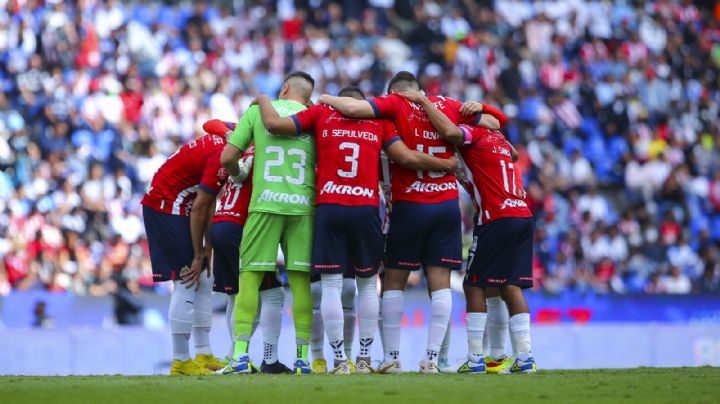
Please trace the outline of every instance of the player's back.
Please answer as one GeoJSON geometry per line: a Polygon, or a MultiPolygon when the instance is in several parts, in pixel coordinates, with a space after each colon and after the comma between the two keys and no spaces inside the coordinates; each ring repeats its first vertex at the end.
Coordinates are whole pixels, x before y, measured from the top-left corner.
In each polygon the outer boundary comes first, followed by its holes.
{"type": "MultiPolygon", "coordinates": [[[[253,138],[255,145],[255,155],[253,167],[253,193],[249,210],[292,215],[312,214],[314,210],[315,187],[316,179],[315,169],[316,159],[315,142],[313,136],[303,133],[296,137],[277,136],[270,133],[265,129],[257,106],[252,106],[246,112],[247,118],[241,120],[236,131],[245,123],[249,122],[252,126],[253,138]]],[[[289,116],[306,109],[305,105],[289,100],[276,100],[271,103],[281,117],[289,116]]]]}
{"type": "MultiPolygon", "coordinates": [[[[228,181],[222,190],[213,219],[213,223],[229,221],[243,225],[247,218],[248,211],[252,190],[252,171],[247,179],[241,183],[237,183],[228,181]]],[[[254,146],[244,152],[243,158],[247,158],[254,155],[254,146]]]]}
{"type": "Polygon", "coordinates": [[[461,164],[471,185],[470,193],[478,213],[478,224],[491,221],[505,217],[531,217],[532,215],[525,201],[526,193],[523,186],[522,176],[513,162],[511,147],[501,132],[472,126],[460,125],[461,129],[470,133],[472,137],[471,143],[460,148],[461,164]]]}
{"type": "MultiPolygon", "coordinates": [[[[219,178],[226,178],[227,174],[221,174],[220,155],[227,141],[224,137],[216,135],[205,135],[183,146],[174,154],[168,158],[154,175],[149,189],[142,200],[142,204],[162,212],[180,215],[188,215],[203,179],[209,179],[208,172],[212,171],[219,178]]],[[[212,184],[213,191],[221,187],[222,183],[212,184]]]]}

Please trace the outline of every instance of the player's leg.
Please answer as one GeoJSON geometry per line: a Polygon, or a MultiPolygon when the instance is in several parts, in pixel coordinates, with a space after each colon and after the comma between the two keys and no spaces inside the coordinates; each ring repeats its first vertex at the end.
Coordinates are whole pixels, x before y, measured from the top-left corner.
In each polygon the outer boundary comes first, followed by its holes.
{"type": "Polygon", "coordinates": [[[327,363],[324,357],[324,328],[320,306],[321,305],[322,291],[319,274],[311,274],[311,291],[313,303],[313,311],[312,326],[310,344],[310,348],[312,359],[312,369],[314,373],[327,373],[327,363]]]}
{"type": "Polygon", "coordinates": [[[235,321],[234,318],[234,311],[235,301],[237,294],[229,294],[227,296],[226,311],[225,315],[226,323],[228,330],[230,341],[229,350],[224,359],[224,361],[226,364],[231,362],[234,352],[234,341],[235,343],[234,326],[235,321]]]}
{"type": "Polygon", "coordinates": [[[292,371],[278,360],[278,345],[282,324],[283,309],[285,298],[285,293],[283,288],[275,273],[270,272],[266,272],[259,292],[260,296],[261,304],[259,320],[263,336],[263,361],[261,365],[261,372],[270,374],[291,373],[292,371]]]}
{"type": "Polygon", "coordinates": [[[226,315],[226,321],[230,338],[230,345],[229,352],[225,357],[226,364],[231,361],[234,351],[234,310],[235,298],[238,292],[239,262],[239,246],[242,239],[243,225],[232,222],[216,222],[211,225],[210,232],[210,236],[213,247],[213,258],[212,262],[214,282],[213,287],[213,291],[227,294],[226,315]]]}
{"type": "Polygon", "coordinates": [[[187,375],[210,374],[210,371],[198,365],[190,356],[189,341],[193,324],[193,309],[195,298],[195,288],[187,288],[180,283],[179,276],[181,270],[188,267],[192,261],[192,243],[189,231],[189,217],[172,215],[155,211],[143,206],[143,217],[148,241],[154,282],[173,281],[173,286],[168,313],[172,344],[173,358],[170,375],[187,375]]]}
{"type": "Polygon", "coordinates": [[[508,329],[509,315],[507,306],[502,299],[498,288],[488,287],[485,291],[487,306],[487,320],[483,343],[483,350],[486,356],[486,365],[488,373],[500,373],[513,364],[511,358],[506,355],[506,344],[508,333],[508,329]]]}
{"type": "Polygon", "coordinates": [[[351,371],[353,367],[351,358],[352,356],[352,346],[354,341],[354,337],[356,325],[356,308],[355,304],[356,294],[356,285],[354,273],[345,273],[343,279],[342,293],[341,295],[343,314],[343,334],[345,354],[351,364],[351,371]]]}
{"type": "Polygon", "coordinates": [[[312,318],[312,297],[310,289],[310,274],[312,255],[314,216],[288,216],[282,239],[282,244],[286,259],[286,266],[288,273],[288,280],[293,296],[293,316],[295,328],[297,358],[295,362],[294,372],[300,374],[311,373],[309,358],[309,341],[311,336],[312,318]]]}
{"type": "Polygon", "coordinates": [[[196,361],[211,370],[219,370],[224,366],[213,356],[210,341],[209,335],[212,323],[212,292],[213,280],[212,276],[208,277],[203,273],[200,278],[200,283],[196,293],[193,314],[193,324],[192,335],[194,342],[194,346],[196,357],[196,361]]]}
{"type": "Polygon", "coordinates": [[[420,364],[421,372],[428,373],[439,373],[438,364],[440,350],[450,321],[452,310],[452,296],[450,288],[450,280],[451,270],[460,268],[462,261],[461,229],[459,205],[457,199],[446,202],[424,206],[425,214],[432,226],[424,240],[423,247],[423,264],[426,268],[427,278],[431,296],[431,312],[427,346],[425,359],[420,364]]]}

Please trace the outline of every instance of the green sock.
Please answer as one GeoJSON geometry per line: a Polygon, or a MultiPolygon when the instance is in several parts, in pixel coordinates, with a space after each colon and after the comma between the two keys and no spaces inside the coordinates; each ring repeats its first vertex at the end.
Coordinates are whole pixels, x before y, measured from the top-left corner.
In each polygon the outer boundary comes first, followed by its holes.
{"type": "Polygon", "coordinates": [[[234,348],[234,359],[237,360],[242,356],[246,355],[248,353],[249,347],[249,341],[245,340],[236,340],[234,348]]]}
{"type": "Polygon", "coordinates": [[[308,351],[309,346],[306,342],[305,344],[298,344],[296,348],[296,358],[299,358],[308,361],[309,356],[308,351]]]}
{"type": "Polygon", "coordinates": [[[235,329],[236,341],[234,353],[235,359],[248,353],[249,342],[252,335],[253,327],[253,322],[257,313],[259,295],[258,290],[264,276],[264,272],[252,271],[240,271],[239,292],[235,300],[235,329]]]}
{"type": "Polygon", "coordinates": [[[310,272],[288,271],[288,281],[293,297],[293,314],[296,338],[296,343],[298,346],[305,345],[304,355],[301,358],[307,359],[307,346],[310,340],[312,324],[312,298],[310,288],[310,272]]]}

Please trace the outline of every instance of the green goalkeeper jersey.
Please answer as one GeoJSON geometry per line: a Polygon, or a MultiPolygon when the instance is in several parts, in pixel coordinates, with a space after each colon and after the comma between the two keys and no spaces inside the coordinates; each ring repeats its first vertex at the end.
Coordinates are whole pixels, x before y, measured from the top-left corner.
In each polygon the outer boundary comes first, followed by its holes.
{"type": "MultiPolygon", "coordinates": [[[[315,165],[316,165],[315,143],[313,135],[304,133],[296,137],[279,136],[269,133],[264,126],[258,106],[253,104],[245,113],[237,125],[228,142],[245,151],[254,141],[255,151],[252,178],[253,189],[249,208],[249,212],[263,212],[287,215],[314,215],[316,187],[315,165]]],[[[289,100],[276,100],[271,103],[281,117],[287,117],[305,109],[305,105],[289,100]]]]}

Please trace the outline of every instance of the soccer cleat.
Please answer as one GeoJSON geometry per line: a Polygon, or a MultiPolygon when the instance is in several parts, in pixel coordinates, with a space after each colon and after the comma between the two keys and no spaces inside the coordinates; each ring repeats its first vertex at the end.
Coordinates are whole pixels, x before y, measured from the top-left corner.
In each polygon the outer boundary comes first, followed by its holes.
{"type": "Polygon", "coordinates": [[[356,371],[356,364],[349,358],[347,359],[349,368],[351,373],[355,373],[356,371]]]}
{"type": "Polygon", "coordinates": [[[451,365],[446,357],[438,360],[438,368],[441,374],[442,373],[456,373],[457,369],[457,365],[451,365]]]}
{"type": "Polygon", "coordinates": [[[521,360],[518,358],[516,358],[509,370],[510,373],[536,373],[536,364],[534,359],[532,356],[528,356],[525,360],[521,360]]]}
{"type": "Polygon", "coordinates": [[[271,364],[269,364],[264,361],[261,364],[261,373],[266,374],[291,374],[294,372],[285,365],[278,361],[271,364]]]}
{"type": "Polygon", "coordinates": [[[384,374],[398,374],[402,372],[401,365],[400,361],[396,359],[396,360],[387,361],[380,364],[376,369],[377,373],[384,374]]]}
{"type": "Polygon", "coordinates": [[[327,368],[327,363],[325,359],[314,359],[312,363],[312,372],[315,373],[327,373],[328,369],[327,368]]]}
{"type": "Polygon", "coordinates": [[[312,369],[311,369],[309,361],[299,358],[295,360],[293,372],[295,374],[308,374],[312,373],[312,369]]]}
{"type": "Polygon", "coordinates": [[[481,357],[479,362],[475,362],[470,360],[467,360],[458,368],[457,373],[474,374],[482,374],[486,373],[486,366],[484,357],[481,357]]]}
{"type": "Polygon", "coordinates": [[[513,357],[504,356],[500,358],[493,358],[488,356],[486,359],[486,373],[491,374],[496,374],[507,373],[509,368],[513,365],[513,357]]]}
{"type": "Polygon", "coordinates": [[[370,357],[359,357],[359,355],[356,359],[356,373],[361,374],[369,374],[374,372],[372,367],[371,365],[371,361],[370,357]]]}
{"type": "Polygon", "coordinates": [[[423,374],[436,374],[440,373],[438,366],[435,362],[425,359],[419,363],[420,368],[419,372],[423,374]]]}
{"type": "Polygon", "coordinates": [[[209,375],[213,374],[213,372],[200,365],[192,359],[189,359],[185,361],[173,360],[171,365],[170,372],[170,376],[180,376],[203,375],[209,375]]]}
{"type": "Polygon", "coordinates": [[[223,364],[219,359],[212,355],[198,354],[195,358],[195,362],[199,365],[208,369],[209,370],[213,371],[213,372],[224,368],[228,364],[223,364]]]}
{"type": "Polygon", "coordinates": [[[332,374],[348,375],[351,374],[351,370],[349,364],[347,360],[343,361],[337,362],[335,364],[335,368],[329,372],[332,374]]]}
{"type": "Polygon", "coordinates": [[[222,369],[219,370],[215,373],[228,375],[231,374],[249,374],[258,373],[257,368],[251,363],[247,354],[240,357],[239,360],[233,360],[227,365],[222,369]]]}

